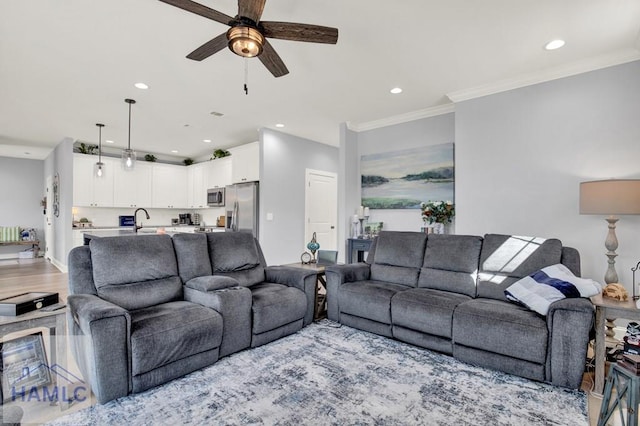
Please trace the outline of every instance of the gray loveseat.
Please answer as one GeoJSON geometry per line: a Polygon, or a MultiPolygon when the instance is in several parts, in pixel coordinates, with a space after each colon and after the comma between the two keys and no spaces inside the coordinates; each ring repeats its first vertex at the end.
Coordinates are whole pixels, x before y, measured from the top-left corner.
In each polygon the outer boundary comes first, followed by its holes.
{"type": "Polygon", "coordinates": [[[372,245],[366,263],[330,266],[326,268],[327,284],[328,318],[343,324],[448,354],[466,362],[569,388],[578,388],[581,384],[590,332],[593,323],[594,309],[589,299],[583,298],[564,299],[553,303],[546,317],[506,300],[504,290],[517,280],[549,265],[563,263],[578,277],[580,272],[579,254],[575,249],[562,246],[560,240],[489,234],[484,236],[439,235],[410,232],[381,232],[372,245]]]}
{"type": "Polygon", "coordinates": [[[297,331],[312,321],[316,274],[296,268],[267,267],[258,243],[250,233],[212,233],[208,234],[144,235],[92,239],[90,245],[74,248],[69,256],[68,324],[72,351],[82,373],[100,403],[133,393],[140,392],[216,362],[219,357],[260,345],[297,331]]]}

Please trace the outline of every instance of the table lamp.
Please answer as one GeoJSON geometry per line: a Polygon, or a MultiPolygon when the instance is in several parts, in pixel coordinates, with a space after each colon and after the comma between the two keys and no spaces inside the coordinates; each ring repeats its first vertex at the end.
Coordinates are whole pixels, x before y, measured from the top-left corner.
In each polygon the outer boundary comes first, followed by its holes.
{"type": "Polygon", "coordinates": [[[605,241],[606,253],[608,260],[608,267],[603,280],[608,284],[618,282],[618,276],[615,267],[616,250],[619,246],[615,231],[617,219],[616,215],[631,215],[640,214],[640,180],[633,180],[612,179],[608,180],[580,182],[580,214],[603,215],[608,215],[607,219],[609,231],[605,241]]]}

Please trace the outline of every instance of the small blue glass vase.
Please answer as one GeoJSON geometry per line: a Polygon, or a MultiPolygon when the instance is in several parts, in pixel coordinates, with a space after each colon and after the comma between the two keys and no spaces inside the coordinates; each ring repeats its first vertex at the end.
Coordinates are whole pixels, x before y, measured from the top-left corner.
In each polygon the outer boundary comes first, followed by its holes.
{"type": "Polygon", "coordinates": [[[310,263],[316,263],[316,259],[315,255],[316,251],[320,248],[320,244],[317,241],[316,236],[316,232],[312,233],[312,237],[311,241],[307,244],[307,248],[311,251],[313,258],[310,263]]]}

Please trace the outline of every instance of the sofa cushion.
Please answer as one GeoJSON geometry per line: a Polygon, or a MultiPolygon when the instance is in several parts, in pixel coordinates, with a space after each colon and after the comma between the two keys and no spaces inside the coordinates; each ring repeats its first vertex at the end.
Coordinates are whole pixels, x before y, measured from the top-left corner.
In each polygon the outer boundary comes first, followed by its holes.
{"type": "Polygon", "coordinates": [[[129,310],[138,309],[182,298],[182,284],[178,275],[176,258],[171,237],[167,235],[132,235],[126,236],[95,238],[90,241],[90,245],[94,283],[99,297],[109,301],[129,310]]]}
{"type": "Polygon", "coordinates": [[[430,234],[428,238],[423,265],[419,275],[418,287],[430,288],[453,292],[475,297],[476,293],[476,281],[482,242],[482,238],[478,236],[448,235],[430,234]]]}
{"type": "Polygon", "coordinates": [[[504,291],[507,299],[521,304],[542,315],[546,315],[552,303],[565,298],[591,297],[601,293],[602,287],[599,283],[591,279],[581,278],[576,277],[567,267],[561,264],[549,266],[521,279],[510,286],[504,291]]]}
{"type": "Polygon", "coordinates": [[[208,249],[207,236],[203,233],[178,233],[172,236],[177,259],[179,274],[184,283],[196,277],[206,276],[212,274],[211,264],[208,249]]]}
{"type": "Polygon", "coordinates": [[[307,302],[305,293],[296,288],[276,283],[267,283],[266,282],[251,286],[253,322],[253,334],[258,334],[266,332],[304,318],[307,307],[307,302]]]}
{"type": "Polygon", "coordinates": [[[263,282],[265,278],[264,263],[256,241],[251,233],[243,232],[220,232],[207,234],[209,248],[209,252],[213,275],[225,275],[237,280],[241,286],[250,286],[254,284],[263,282]]]}
{"type": "Polygon", "coordinates": [[[341,313],[346,313],[355,316],[368,319],[387,324],[391,324],[391,299],[396,293],[409,289],[403,285],[370,280],[372,281],[359,281],[342,284],[339,288],[339,308],[341,313]]]}
{"type": "Polygon", "coordinates": [[[461,303],[472,299],[468,296],[444,291],[422,288],[416,288],[396,293],[391,300],[391,317],[394,325],[442,337],[451,338],[452,320],[455,308],[461,303]]]}
{"type": "Polygon", "coordinates": [[[546,239],[538,237],[533,237],[487,234],[484,238],[481,254],[478,282],[477,296],[502,300],[506,300],[504,290],[516,281],[542,268],[561,262],[562,250],[562,243],[557,239],[546,239]]]}
{"type": "Polygon", "coordinates": [[[375,250],[372,245],[373,259],[371,266],[371,279],[373,280],[401,284],[416,287],[420,268],[422,265],[424,254],[424,249],[427,237],[426,233],[410,232],[395,232],[381,231],[375,241],[375,250]]]}
{"type": "Polygon", "coordinates": [[[546,362],[548,335],[546,319],[523,307],[507,302],[491,299],[475,299],[459,304],[454,313],[452,334],[455,344],[508,356],[515,358],[542,364],[546,362]]]}
{"type": "Polygon", "coordinates": [[[219,347],[222,339],[223,324],[222,317],[215,311],[200,305],[184,301],[177,301],[141,309],[131,312],[131,366],[133,375],[139,375],[184,358],[219,347]]]}

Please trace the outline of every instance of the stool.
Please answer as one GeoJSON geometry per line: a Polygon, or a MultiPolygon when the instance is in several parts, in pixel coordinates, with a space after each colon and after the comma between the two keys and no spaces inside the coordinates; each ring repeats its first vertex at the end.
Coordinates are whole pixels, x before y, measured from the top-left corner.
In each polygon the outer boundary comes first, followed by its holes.
{"type": "Polygon", "coordinates": [[[638,426],[638,414],[637,409],[640,402],[639,396],[640,388],[640,377],[632,372],[617,364],[613,364],[607,377],[601,408],[598,421],[598,426],[605,426],[608,421],[617,408],[621,419],[622,425],[629,426],[638,426]],[[616,395],[614,401],[611,401],[613,388],[615,387],[616,395]],[[622,405],[626,396],[626,408],[622,405]]]}

